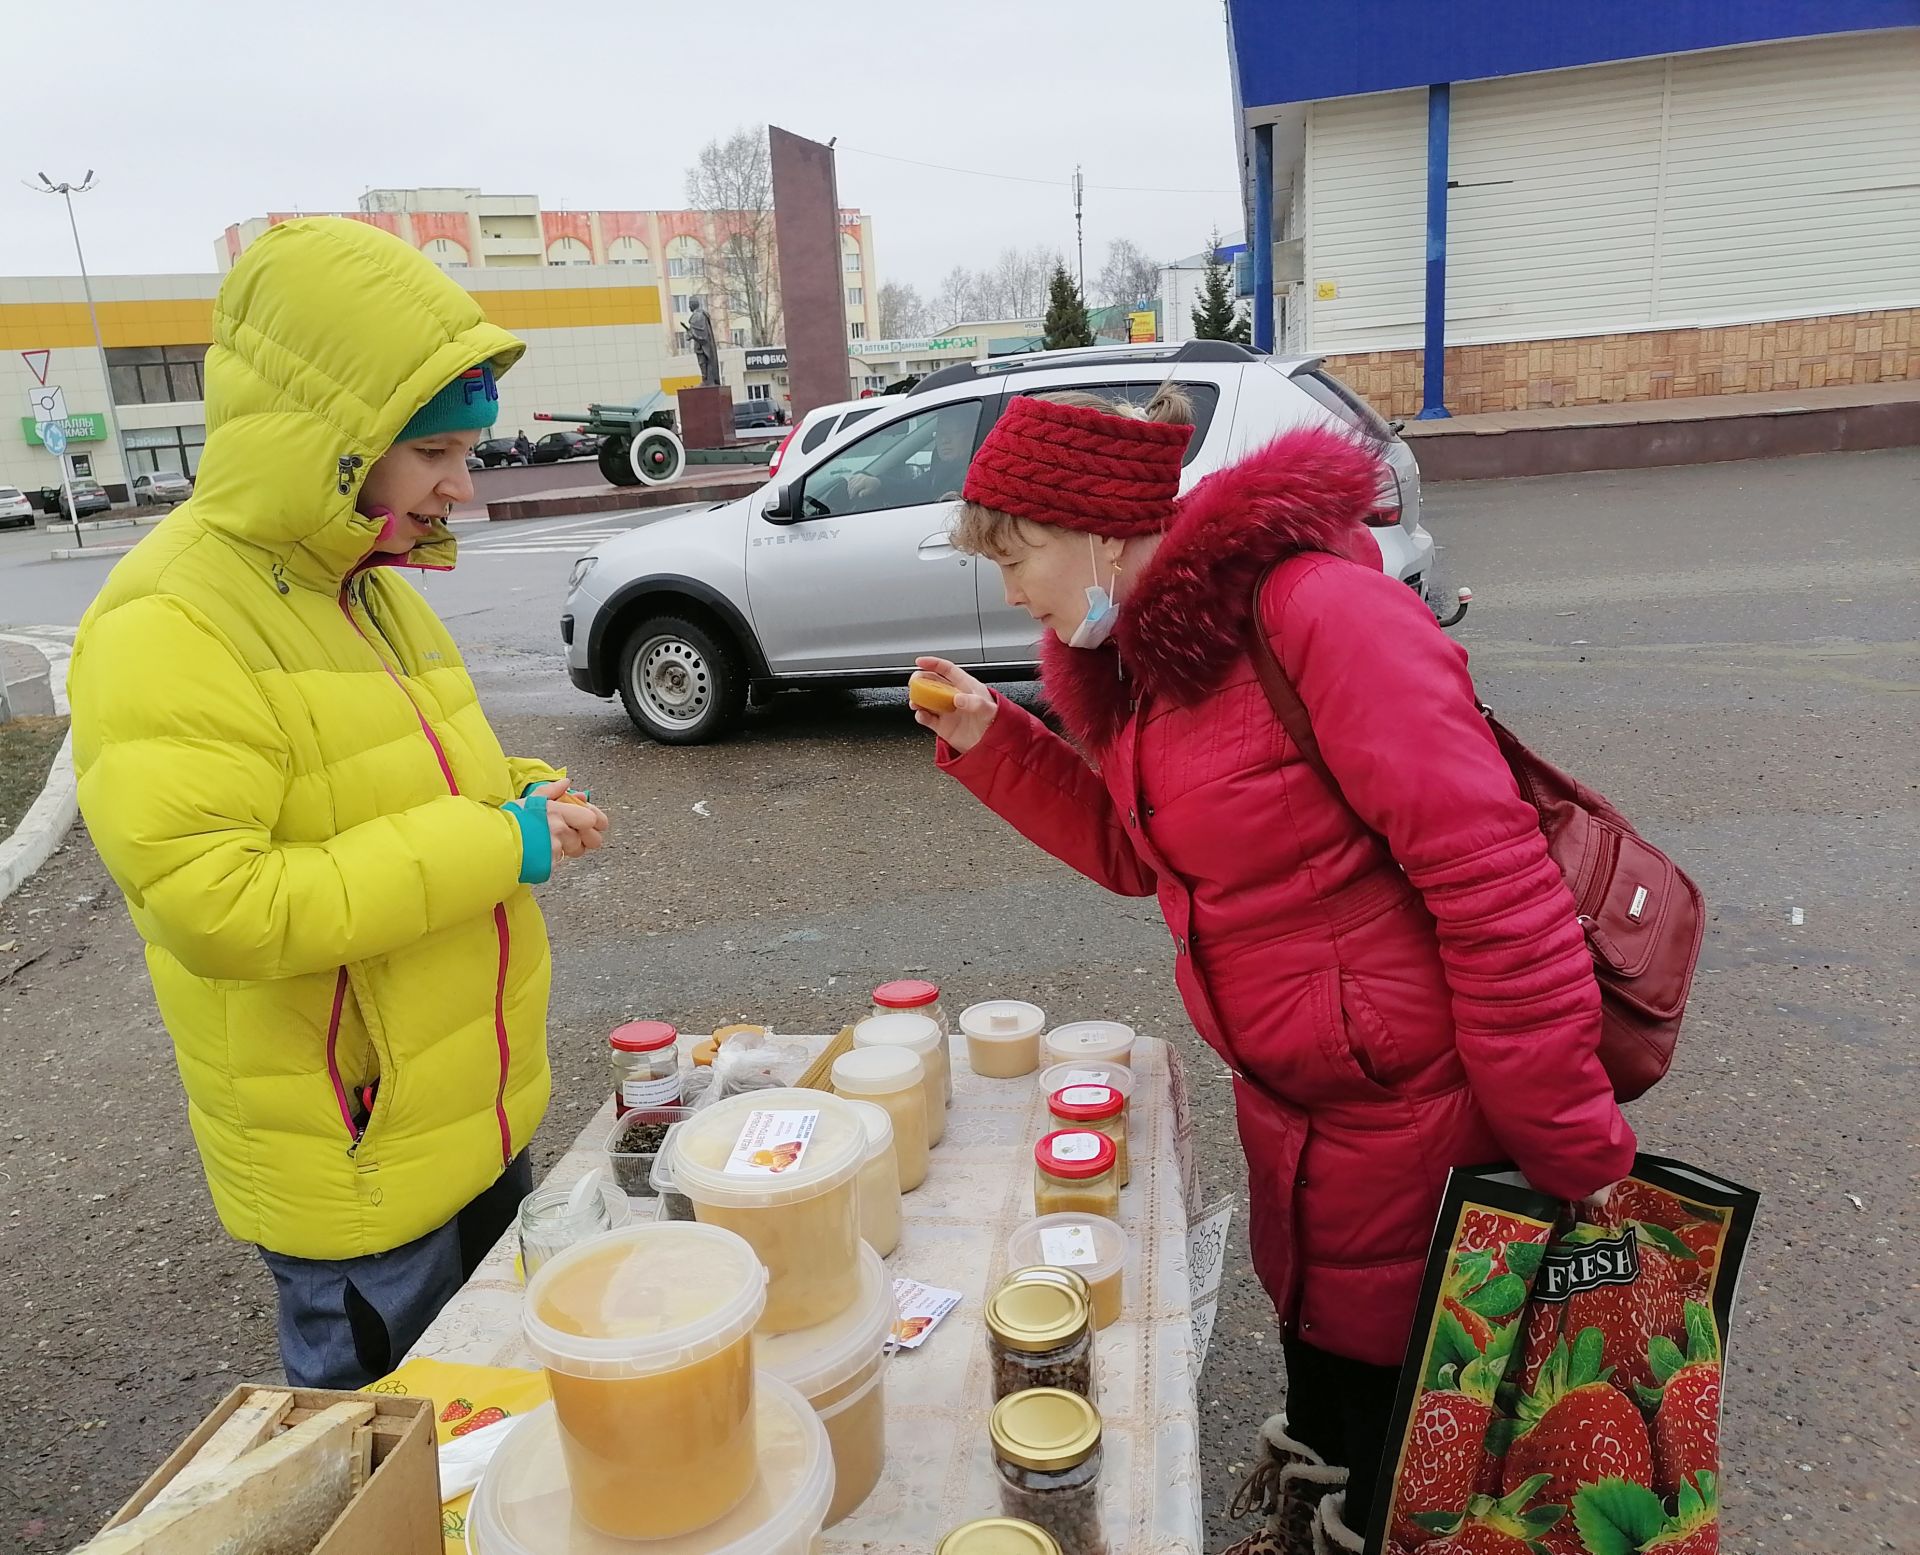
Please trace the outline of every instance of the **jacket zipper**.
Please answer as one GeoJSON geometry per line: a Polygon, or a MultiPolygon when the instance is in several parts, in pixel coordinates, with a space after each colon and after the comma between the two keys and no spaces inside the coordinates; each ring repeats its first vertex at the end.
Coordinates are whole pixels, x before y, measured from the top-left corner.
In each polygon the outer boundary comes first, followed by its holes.
{"type": "Polygon", "coordinates": [[[326,1037],[326,1067],[343,1123],[349,1138],[348,1156],[355,1155],[364,1132],[355,1124],[350,1098],[338,1067],[337,1042],[349,980],[346,966],[339,968],[326,1037]]]}
{"type": "MultiPolygon", "coordinates": [[[[510,927],[504,903],[496,904],[493,915],[499,952],[494,1002],[494,1023],[499,1066],[494,1109],[500,1134],[503,1167],[512,1163],[511,1129],[503,1103],[509,1075],[511,1053],[504,1008],[507,975],[511,948],[510,927]]],[[[355,617],[347,592],[343,589],[339,601],[343,614],[380,662],[382,668],[413,709],[421,730],[433,750],[450,793],[458,797],[461,793],[443,746],[417,702],[355,617]]]]}

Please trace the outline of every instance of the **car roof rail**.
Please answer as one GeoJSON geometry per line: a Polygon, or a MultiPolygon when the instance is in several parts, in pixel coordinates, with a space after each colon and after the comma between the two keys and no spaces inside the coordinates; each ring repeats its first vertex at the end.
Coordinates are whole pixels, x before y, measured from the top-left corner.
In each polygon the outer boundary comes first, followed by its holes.
{"type": "MultiPolygon", "coordinates": [[[[1216,340],[1191,340],[1181,343],[1113,344],[1035,352],[1016,353],[955,363],[927,375],[908,392],[908,397],[992,375],[1073,367],[1123,366],[1135,363],[1158,362],[1170,365],[1188,363],[1249,363],[1269,359],[1269,352],[1233,342],[1216,340]]],[[[1286,371],[1298,370],[1290,364],[1286,371]]]]}

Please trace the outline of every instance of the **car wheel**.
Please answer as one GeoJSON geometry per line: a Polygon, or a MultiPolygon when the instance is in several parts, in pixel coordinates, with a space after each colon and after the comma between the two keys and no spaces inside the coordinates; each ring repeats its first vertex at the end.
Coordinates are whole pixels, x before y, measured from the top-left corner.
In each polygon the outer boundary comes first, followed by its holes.
{"type": "Polygon", "coordinates": [[[627,638],[621,657],[619,687],[624,707],[638,729],[657,742],[670,745],[698,745],[719,739],[738,722],[746,697],[746,679],[737,651],[722,636],[683,618],[664,616],[644,620],[627,638]]]}

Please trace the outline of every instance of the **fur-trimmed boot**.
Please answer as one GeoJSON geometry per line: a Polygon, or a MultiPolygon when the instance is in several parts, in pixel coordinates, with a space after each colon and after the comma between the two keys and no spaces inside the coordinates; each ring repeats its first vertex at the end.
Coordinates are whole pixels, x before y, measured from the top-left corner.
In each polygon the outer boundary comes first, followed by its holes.
{"type": "Polygon", "coordinates": [[[1322,1498],[1344,1486],[1347,1470],[1326,1464],[1311,1448],[1291,1437],[1284,1416],[1275,1414],[1262,1427],[1260,1442],[1262,1459],[1237,1494],[1229,1511],[1236,1519],[1258,1512],[1267,1519],[1262,1529],[1230,1546],[1222,1555],[1312,1555],[1317,1510],[1322,1498]]]}
{"type": "Polygon", "coordinates": [[[1364,1535],[1348,1527],[1344,1521],[1345,1495],[1343,1491],[1323,1497],[1318,1506],[1311,1548],[1314,1555],[1359,1555],[1364,1549],[1364,1535]]]}

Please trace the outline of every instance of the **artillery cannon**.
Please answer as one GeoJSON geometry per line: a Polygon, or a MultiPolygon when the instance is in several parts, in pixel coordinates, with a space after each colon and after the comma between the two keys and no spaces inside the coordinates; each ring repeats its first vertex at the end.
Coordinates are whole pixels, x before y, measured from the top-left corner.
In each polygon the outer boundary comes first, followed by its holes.
{"type": "Polygon", "coordinates": [[[533,413],[536,421],[576,424],[599,438],[598,466],[605,479],[615,486],[662,485],[680,477],[689,465],[765,465],[771,461],[772,446],[745,446],[716,449],[687,449],[678,433],[676,415],[665,392],[658,390],[638,405],[590,404],[585,413],[533,413]]]}

